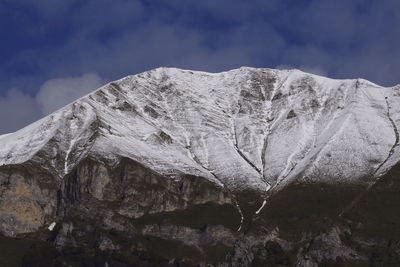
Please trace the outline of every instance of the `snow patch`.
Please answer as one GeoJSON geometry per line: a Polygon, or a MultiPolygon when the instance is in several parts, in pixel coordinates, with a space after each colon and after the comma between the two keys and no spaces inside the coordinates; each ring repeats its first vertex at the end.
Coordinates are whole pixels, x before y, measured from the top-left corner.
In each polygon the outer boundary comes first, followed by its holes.
{"type": "Polygon", "coordinates": [[[255,213],[257,216],[259,214],[266,204],[267,202],[268,201],[264,200],[261,206],[255,213]]]}
{"type": "Polygon", "coordinates": [[[54,227],[56,226],[56,222],[52,222],[49,226],[48,229],[49,231],[53,231],[54,227]]]}

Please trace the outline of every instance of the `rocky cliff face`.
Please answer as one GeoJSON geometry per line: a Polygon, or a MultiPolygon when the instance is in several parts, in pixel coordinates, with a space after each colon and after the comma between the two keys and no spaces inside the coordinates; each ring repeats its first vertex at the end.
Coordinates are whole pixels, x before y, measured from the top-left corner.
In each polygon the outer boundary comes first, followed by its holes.
{"type": "Polygon", "coordinates": [[[334,80],[297,71],[243,68],[216,74],[161,68],[113,82],[17,132],[0,137],[0,231],[1,265],[10,266],[240,266],[398,266],[400,249],[400,198],[400,148],[399,144],[400,110],[400,87],[384,88],[364,80],[334,80]]]}

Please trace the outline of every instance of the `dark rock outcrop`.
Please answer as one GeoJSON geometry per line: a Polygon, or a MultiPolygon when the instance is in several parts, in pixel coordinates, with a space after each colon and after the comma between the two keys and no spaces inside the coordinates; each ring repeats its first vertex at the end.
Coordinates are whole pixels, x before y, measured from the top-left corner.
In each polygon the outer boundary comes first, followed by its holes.
{"type": "Polygon", "coordinates": [[[273,196],[258,215],[254,213],[252,199],[240,198],[242,213],[252,218],[238,231],[241,218],[230,192],[204,179],[186,176],[170,178],[160,176],[139,163],[124,158],[118,165],[111,167],[103,162],[86,159],[62,181],[42,187],[38,183],[45,174],[38,171],[25,172],[8,169],[2,169],[1,230],[3,234],[14,232],[11,237],[0,237],[0,243],[3,253],[0,257],[0,264],[13,264],[17,266],[95,266],[106,263],[110,266],[321,266],[395,266],[399,264],[400,234],[398,199],[399,193],[398,182],[400,166],[395,168],[381,179],[380,183],[370,189],[351,210],[339,216],[342,210],[362,188],[355,188],[310,184],[295,184],[273,196]],[[53,213],[57,216],[55,228],[51,231],[47,228],[51,223],[50,218],[53,213]]]}

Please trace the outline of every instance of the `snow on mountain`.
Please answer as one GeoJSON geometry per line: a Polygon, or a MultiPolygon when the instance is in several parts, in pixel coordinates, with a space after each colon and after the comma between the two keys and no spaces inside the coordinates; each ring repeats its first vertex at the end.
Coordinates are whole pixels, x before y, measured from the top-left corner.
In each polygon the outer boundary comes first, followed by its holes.
{"type": "Polygon", "coordinates": [[[400,86],[385,88],[364,80],[334,80],[294,70],[258,69],[245,67],[221,73],[209,73],[169,68],[160,68],[112,82],[40,120],[14,133],[0,136],[0,166],[30,162],[37,163],[61,179],[72,170],[82,159],[89,157],[115,164],[123,157],[132,159],[163,175],[171,177],[184,173],[203,177],[232,190],[250,189],[265,192],[277,190],[294,181],[360,184],[369,186],[400,160],[399,132],[400,126],[400,86]]]}

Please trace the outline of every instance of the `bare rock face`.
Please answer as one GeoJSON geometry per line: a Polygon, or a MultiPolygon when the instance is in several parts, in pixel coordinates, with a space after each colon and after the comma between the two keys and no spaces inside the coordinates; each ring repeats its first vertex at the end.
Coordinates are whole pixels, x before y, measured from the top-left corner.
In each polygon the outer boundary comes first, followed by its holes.
{"type": "Polygon", "coordinates": [[[13,166],[8,167],[2,167],[0,171],[1,190],[0,211],[0,228],[3,235],[10,236],[15,236],[19,234],[33,232],[39,230],[43,225],[48,217],[55,217],[55,209],[57,204],[55,186],[51,181],[51,176],[45,174],[38,171],[34,171],[35,167],[13,166]]]}
{"type": "Polygon", "coordinates": [[[366,266],[398,266],[400,262],[400,139],[400,87],[384,88],[364,80],[334,80],[297,71],[244,68],[216,74],[161,68],[113,82],[15,133],[0,136],[0,252],[0,266],[366,266]]]}

